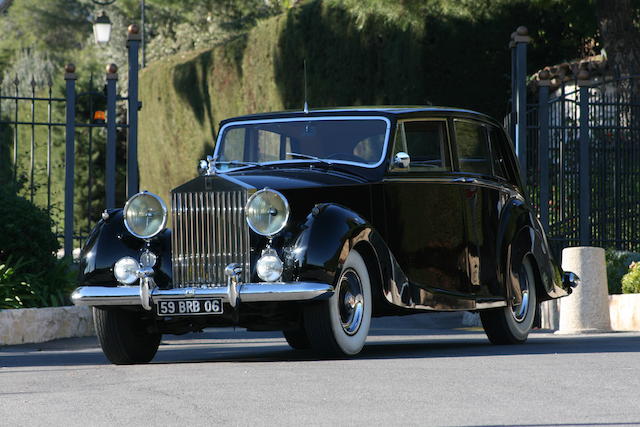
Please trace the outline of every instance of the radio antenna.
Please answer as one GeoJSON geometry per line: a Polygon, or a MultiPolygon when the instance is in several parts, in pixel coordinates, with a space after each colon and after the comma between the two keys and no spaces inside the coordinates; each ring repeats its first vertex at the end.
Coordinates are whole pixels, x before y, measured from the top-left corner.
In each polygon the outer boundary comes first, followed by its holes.
{"type": "Polygon", "coordinates": [[[305,114],[308,114],[309,110],[308,111],[307,94],[307,77],[306,58],[304,61],[304,105],[303,110],[305,114]]]}

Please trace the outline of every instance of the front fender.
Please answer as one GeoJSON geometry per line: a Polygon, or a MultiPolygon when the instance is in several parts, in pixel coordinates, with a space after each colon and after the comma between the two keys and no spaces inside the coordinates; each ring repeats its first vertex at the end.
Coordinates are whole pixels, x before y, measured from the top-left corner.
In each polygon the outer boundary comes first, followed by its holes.
{"type": "Polygon", "coordinates": [[[358,214],[342,206],[334,204],[319,204],[314,207],[301,226],[301,230],[290,250],[296,272],[297,280],[314,281],[329,283],[335,283],[337,275],[340,271],[351,249],[360,242],[369,241],[369,237],[373,229],[371,225],[358,214]]]}
{"type": "MultiPolygon", "coordinates": [[[[118,284],[113,274],[113,268],[116,262],[122,257],[129,256],[138,260],[145,245],[144,241],[130,234],[125,228],[122,209],[108,210],[106,217],[96,224],[81,252],[79,271],[79,283],[83,286],[114,286],[118,284]]],[[[170,286],[171,278],[171,230],[165,230],[150,241],[150,250],[158,256],[158,260],[154,269],[154,278],[159,288],[166,288],[170,286]]]]}

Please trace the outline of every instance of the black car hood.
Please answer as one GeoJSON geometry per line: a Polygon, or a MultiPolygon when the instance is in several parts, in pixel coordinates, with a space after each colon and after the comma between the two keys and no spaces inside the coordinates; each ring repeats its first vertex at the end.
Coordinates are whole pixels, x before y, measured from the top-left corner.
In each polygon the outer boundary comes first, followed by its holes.
{"type": "Polygon", "coordinates": [[[354,175],[324,168],[308,168],[266,169],[254,169],[224,174],[220,174],[221,178],[227,176],[257,189],[261,189],[267,187],[277,190],[281,190],[348,185],[362,184],[367,182],[364,178],[354,175]]]}

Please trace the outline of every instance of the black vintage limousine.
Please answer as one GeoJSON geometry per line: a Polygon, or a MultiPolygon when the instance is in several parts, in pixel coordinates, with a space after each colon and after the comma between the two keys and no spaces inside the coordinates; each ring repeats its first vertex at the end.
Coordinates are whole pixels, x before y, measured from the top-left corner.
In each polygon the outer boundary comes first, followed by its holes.
{"type": "Polygon", "coordinates": [[[130,198],[123,209],[105,211],[82,252],[81,285],[71,296],[75,304],[93,306],[96,329],[103,351],[111,362],[120,364],[148,362],[155,356],[162,334],[180,334],[212,326],[237,325],[253,330],[281,330],[293,349],[309,348],[321,356],[355,355],[363,349],[372,316],[401,315],[428,311],[479,310],[484,329],[493,344],[523,343],[527,338],[539,302],[569,294],[579,279],[555,264],[541,225],[524,195],[514,151],[500,124],[485,115],[461,109],[422,107],[376,107],[256,114],[222,121],[213,155],[199,163],[200,176],[172,190],[169,208],[157,195],[144,191],[130,198]]]}

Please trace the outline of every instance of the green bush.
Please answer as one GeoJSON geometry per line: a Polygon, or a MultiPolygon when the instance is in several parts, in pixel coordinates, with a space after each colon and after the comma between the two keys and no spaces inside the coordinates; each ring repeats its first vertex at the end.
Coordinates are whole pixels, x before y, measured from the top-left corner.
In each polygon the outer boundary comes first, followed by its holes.
{"type": "Polygon", "coordinates": [[[629,272],[622,277],[622,289],[623,293],[640,293],[640,262],[633,262],[629,267],[629,272]]]}
{"type": "Polygon", "coordinates": [[[32,273],[33,267],[36,261],[10,257],[7,261],[0,265],[0,309],[7,309],[56,306],[68,305],[70,293],[74,284],[74,274],[66,260],[55,260],[53,266],[48,272],[32,273]]]}
{"type": "Polygon", "coordinates": [[[55,253],[59,248],[59,242],[51,230],[52,222],[48,214],[28,201],[5,188],[0,188],[0,309],[31,307],[43,307],[65,305],[69,303],[68,296],[74,283],[74,274],[67,261],[57,259],[55,253]]]}
{"type": "Polygon", "coordinates": [[[4,188],[0,190],[0,262],[5,262],[10,256],[15,259],[31,260],[38,261],[31,266],[35,273],[45,272],[53,266],[55,261],[55,253],[60,247],[58,240],[51,230],[53,224],[46,211],[37,207],[27,200],[17,195],[9,189],[4,188]]]}
{"type": "Polygon", "coordinates": [[[629,266],[632,262],[640,261],[640,253],[626,251],[622,251],[611,249],[607,249],[605,254],[609,294],[619,294],[623,292],[622,287],[622,277],[628,272],[629,266]]]}
{"type": "Polygon", "coordinates": [[[0,309],[17,308],[27,307],[31,306],[35,298],[35,294],[30,284],[24,281],[19,273],[26,264],[23,260],[12,261],[10,256],[8,261],[0,265],[0,309]]]}

